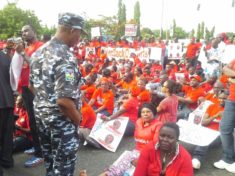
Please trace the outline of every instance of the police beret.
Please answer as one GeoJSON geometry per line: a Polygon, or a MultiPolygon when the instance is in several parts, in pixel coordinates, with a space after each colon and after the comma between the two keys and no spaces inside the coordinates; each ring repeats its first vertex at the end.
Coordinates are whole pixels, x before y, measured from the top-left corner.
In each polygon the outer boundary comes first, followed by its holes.
{"type": "Polygon", "coordinates": [[[84,34],[87,34],[85,30],[84,29],[84,24],[85,24],[84,20],[81,16],[71,13],[65,12],[67,13],[60,13],[58,19],[58,24],[61,25],[67,26],[77,29],[81,29],[84,34]]]}

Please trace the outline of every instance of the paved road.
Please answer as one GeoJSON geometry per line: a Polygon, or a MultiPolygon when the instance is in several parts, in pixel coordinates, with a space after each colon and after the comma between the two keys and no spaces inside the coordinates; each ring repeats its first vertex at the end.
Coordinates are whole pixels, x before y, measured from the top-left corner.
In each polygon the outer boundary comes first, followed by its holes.
{"type": "MultiPolygon", "coordinates": [[[[124,150],[130,150],[134,148],[134,142],[132,138],[124,138],[119,147],[115,153],[110,152],[104,149],[100,150],[95,149],[90,147],[81,147],[78,153],[79,158],[78,159],[75,176],[78,176],[79,169],[86,169],[89,176],[96,176],[100,174],[103,169],[107,167],[117,159],[124,150]]],[[[15,164],[13,169],[4,170],[4,176],[45,176],[45,171],[43,165],[32,168],[25,168],[23,165],[24,161],[30,157],[22,153],[14,154],[15,164]]],[[[221,147],[217,147],[210,150],[200,170],[200,171],[195,172],[195,176],[234,176],[234,174],[231,174],[224,170],[215,169],[212,165],[214,161],[220,160],[221,152],[221,147]]],[[[192,151],[192,146],[186,145],[184,146],[190,151],[192,151]]]]}

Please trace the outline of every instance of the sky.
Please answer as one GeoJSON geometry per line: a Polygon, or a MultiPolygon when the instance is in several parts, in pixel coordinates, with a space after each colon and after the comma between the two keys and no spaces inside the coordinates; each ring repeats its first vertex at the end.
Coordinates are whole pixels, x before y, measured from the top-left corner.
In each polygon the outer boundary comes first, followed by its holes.
{"type": "MultiPolygon", "coordinates": [[[[194,28],[196,31],[198,23],[204,21],[209,30],[215,25],[215,33],[224,32],[235,32],[235,26],[234,22],[235,14],[235,7],[232,8],[232,0],[139,0],[141,13],[141,27],[147,27],[151,29],[168,29],[172,26],[173,18],[176,22],[176,25],[181,27],[188,32],[194,28]],[[198,12],[197,7],[200,3],[200,9],[198,12]]],[[[17,2],[17,6],[25,10],[29,10],[33,11],[41,21],[42,24],[46,24],[49,26],[57,25],[58,14],[61,12],[71,12],[79,14],[86,18],[99,19],[100,15],[109,16],[113,16],[117,14],[118,8],[118,0],[0,0],[0,10],[9,2],[17,2]]],[[[137,0],[122,0],[126,7],[127,20],[133,19],[134,10],[134,6],[137,0]]]]}

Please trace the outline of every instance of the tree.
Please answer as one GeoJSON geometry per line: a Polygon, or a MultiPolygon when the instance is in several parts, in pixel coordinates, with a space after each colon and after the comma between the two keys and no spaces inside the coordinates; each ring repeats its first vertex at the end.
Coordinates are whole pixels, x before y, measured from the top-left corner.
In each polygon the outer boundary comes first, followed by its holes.
{"type": "Polygon", "coordinates": [[[152,30],[148,28],[143,28],[141,31],[141,36],[144,38],[149,38],[153,36],[154,36],[154,34],[152,30]]]}
{"type": "Polygon", "coordinates": [[[179,27],[175,27],[174,37],[176,37],[176,36],[180,39],[188,38],[187,37],[188,33],[187,32],[182,29],[184,28],[179,27]]]}
{"type": "Polygon", "coordinates": [[[201,24],[201,29],[200,30],[201,34],[201,38],[205,39],[204,38],[205,25],[203,21],[201,24]]]}
{"type": "Polygon", "coordinates": [[[210,40],[210,32],[206,26],[205,31],[205,40],[208,41],[210,40]]]}
{"type": "Polygon", "coordinates": [[[201,37],[201,30],[200,23],[198,23],[197,32],[197,36],[195,37],[199,40],[201,37]]]}
{"type": "Polygon", "coordinates": [[[0,39],[7,39],[7,38],[20,35],[20,31],[23,26],[26,25],[30,25],[36,30],[37,34],[40,34],[42,30],[41,26],[40,25],[40,21],[36,15],[31,11],[26,10],[26,11],[23,10],[17,7],[15,3],[9,3],[9,4],[5,6],[1,11],[0,9],[0,27],[1,25],[0,32],[0,39]]]}
{"type": "Polygon", "coordinates": [[[210,36],[213,37],[214,35],[215,30],[215,26],[213,26],[212,30],[211,28],[210,36]]]}
{"type": "Polygon", "coordinates": [[[124,4],[123,5],[122,0],[119,0],[118,3],[118,24],[117,29],[118,29],[116,34],[115,37],[116,39],[120,39],[121,37],[122,36],[123,36],[125,31],[126,15],[126,8],[124,4]]]}
{"type": "Polygon", "coordinates": [[[176,22],[174,18],[173,23],[172,29],[173,27],[172,31],[173,29],[173,37],[172,35],[173,38],[179,35],[176,35],[176,22]]]}
{"type": "Polygon", "coordinates": [[[142,35],[140,33],[140,15],[141,17],[140,6],[139,2],[138,0],[135,4],[134,9],[134,20],[137,25],[137,36],[138,36],[142,35]]]}
{"type": "Polygon", "coordinates": [[[194,37],[195,33],[195,31],[196,30],[192,29],[189,35],[190,38],[194,37]]]}

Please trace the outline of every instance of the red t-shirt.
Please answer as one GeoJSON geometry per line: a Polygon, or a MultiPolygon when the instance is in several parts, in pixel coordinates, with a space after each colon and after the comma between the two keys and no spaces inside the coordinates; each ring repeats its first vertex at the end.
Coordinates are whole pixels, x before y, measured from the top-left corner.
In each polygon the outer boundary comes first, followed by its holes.
{"type": "MultiPolygon", "coordinates": [[[[155,143],[151,142],[141,151],[141,152],[134,174],[134,176],[160,176],[160,175],[162,171],[162,166],[160,150],[159,147],[156,151],[155,147],[155,143]]],[[[179,144],[179,150],[172,162],[168,165],[166,169],[165,176],[193,176],[193,170],[191,158],[190,154],[187,151],[183,146],[179,144]]]]}
{"type": "MultiPolygon", "coordinates": [[[[23,69],[22,67],[21,75],[19,81],[19,89],[21,89],[21,87],[24,87],[29,85],[29,79],[30,69],[28,64],[24,64],[23,69]]],[[[35,41],[34,43],[29,46],[30,47],[25,48],[25,52],[30,58],[34,52],[41,46],[43,45],[43,42],[39,41],[35,41]]]]}
{"type": "Polygon", "coordinates": [[[130,121],[132,121],[135,125],[138,116],[138,112],[139,102],[137,98],[136,97],[132,97],[130,98],[122,105],[125,110],[126,108],[126,112],[121,115],[127,117],[128,117],[130,121]]]}
{"type": "Polygon", "coordinates": [[[162,125],[163,124],[156,119],[153,119],[147,126],[145,125],[143,119],[142,120],[141,118],[137,120],[136,123],[134,135],[135,140],[136,144],[136,149],[138,150],[142,150],[149,142],[153,141],[154,143],[158,142],[159,132],[160,129],[162,125]]]}
{"type": "MultiPolygon", "coordinates": [[[[25,128],[29,130],[30,130],[29,120],[28,118],[28,114],[26,110],[22,108],[18,108],[18,113],[19,117],[15,123],[15,125],[20,127],[25,128]]],[[[18,136],[27,136],[30,140],[31,138],[31,136],[28,132],[27,134],[23,132],[20,130],[16,130],[15,134],[16,138],[18,136]]]]}
{"type": "Polygon", "coordinates": [[[171,122],[176,122],[177,120],[178,99],[176,95],[171,95],[173,96],[167,97],[161,101],[158,107],[162,109],[160,110],[162,111],[158,112],[158,120],[162,122],[162,123],[171,122]]]}
{"type": "Polygon", "coordinates": [[[186,58],[188,59],[192,59],[196,57],[197,53],[200,48],[197,43],[192,43],[188,45],[186,54],[186,58]]]}

